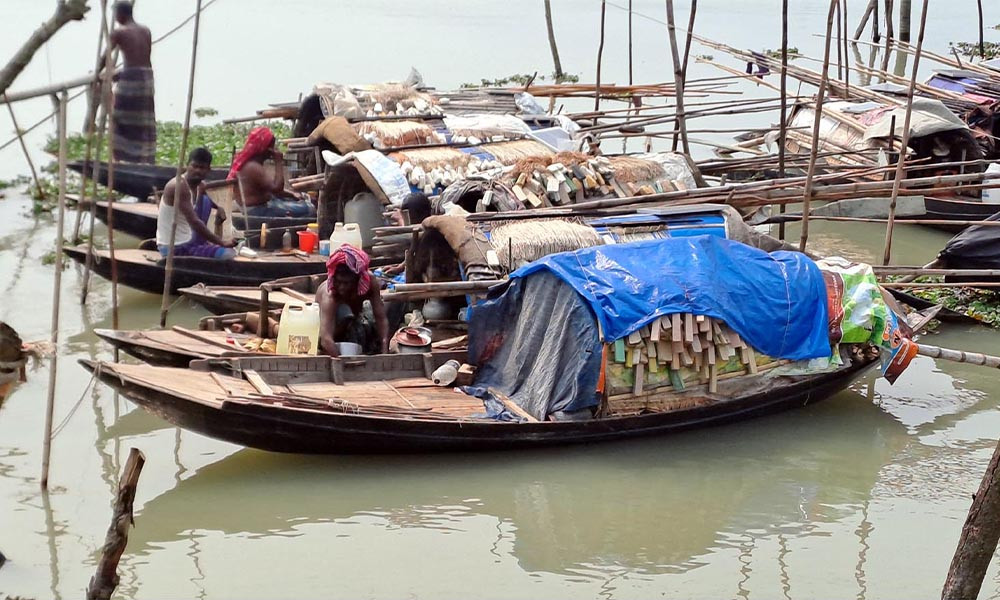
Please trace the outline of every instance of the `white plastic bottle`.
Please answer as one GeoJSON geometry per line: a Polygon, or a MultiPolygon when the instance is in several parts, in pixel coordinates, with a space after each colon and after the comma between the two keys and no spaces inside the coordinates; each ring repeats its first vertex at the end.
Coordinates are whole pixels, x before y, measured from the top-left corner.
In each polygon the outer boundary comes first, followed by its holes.
{"type": "Polygon", "coordinates": [[[301,354],[316,355],[319,344],[320,317],[318,304],[310,302],[289,302],[284,305],[279,324],[276,354],[301,354]]]}
{"type": "Polygon", "coordinates": [[[457,377],[459,367],[460,366],[457,360],[449,360],[436,369],[432,374],[431,378],[434,384],[440,386],[447,386],[453,383],[457,377]]]}
{"type": "Polygon", "coordinates": [[[330,253],[335,252],[341,245],[348,244],[358,249],[362,249],[363,241],[359,226],[355,223],[343,223],[337,222],[330,238],[330,253]]]}

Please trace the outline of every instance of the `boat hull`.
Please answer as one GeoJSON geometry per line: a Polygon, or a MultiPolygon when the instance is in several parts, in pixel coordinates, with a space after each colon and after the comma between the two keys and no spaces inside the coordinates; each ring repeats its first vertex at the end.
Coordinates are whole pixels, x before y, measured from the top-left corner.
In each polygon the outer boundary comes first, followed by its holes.
{"type": "MultiPolygon", "coordinates": [[[[846,388],[854,379],[876,363],[871,361],[850,365],[832,373],[788,379],[770,390],[706,406],[668,412],[576,422],[509,423],[489,421],[428,421],[285,409],[279,406],[249,403],[223,402],[219,408],[180,395],[150,387],[106,369],[98,370],[98,378],[150,412],[177,426],[214,438],[240,445],[275,452],[309,454],[382,454],[493,451],[601,442],[665,434],[748,419],[819,402],[846,388]]],[[[95,363],[81,361],[91,371],[95,363]]]]}

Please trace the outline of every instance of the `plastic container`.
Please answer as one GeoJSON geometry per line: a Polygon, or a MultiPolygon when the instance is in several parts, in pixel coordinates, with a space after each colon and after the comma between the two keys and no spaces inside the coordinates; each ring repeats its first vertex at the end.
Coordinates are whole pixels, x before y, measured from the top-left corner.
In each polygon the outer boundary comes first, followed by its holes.
{"type": "Polygon", "coordinates": [[[320,240],[318,244],[318,251],[320,255],[325,256],[330,256],[330,240],[320,240]]]}
{"type": "Polygon", "coordinates": [[[317,223],[309,223],[306,227],[307,231],[309,231],[315,233],[318,237],[319,228],[319,224],[317,223]]]}
{"type": "Polygon", "coordinates": [[[449,360],[433,371],[431,378],[434,384],[440,386],[447,386],[453,383],[457,377],[459,367],[460,366],[457,360],[449,360]]]}
{"type": "Polygon", "coordinates": [[[298,248],[304,252],[311,253],[315,250],[318,239],[318,235],[311,231],[306,230],[297,232],[298,238],[298,248]]]}
{"type": "Polygon", "coordinates": [[[337,222],[335,226],[334,230],[329,239],[330,243],[330,252],[331,254],[342,245],[347,244],[351,245],[360,250],[363,246],[363,242],[359,227],[356,223],[341,223],[337,222]]]}
{"type": "Polygon", "coordinates": [[[336,342],[339,356],[358,356],[363,354],[363,349],[361,345],[353,342],[336,342]]]}
{"type": "Polygon", "coordinates": [[[282,236],[282,249],[289,252],[292,248],[292,239],[290,231],[286,230],[282,236]]]}
{"type": "Polygon", "coordinates": [[[344,205],[344,219],[346,223],[356,223],[359,228],[362,240],[360,248],[369,249],[373,244],[375,238],[373,229],[384,225],[382,214],[383,209],[382,202],[371,193],[363,192],[356,195],[344,205]]]}
{"type": "Polygon", "coordinates": [[[311,302],[287,302],[283,308],[279,323],[276,350],[277,354],[304,355],[316,355],[319,346],[320,318],[319,304],[311,302]]]}

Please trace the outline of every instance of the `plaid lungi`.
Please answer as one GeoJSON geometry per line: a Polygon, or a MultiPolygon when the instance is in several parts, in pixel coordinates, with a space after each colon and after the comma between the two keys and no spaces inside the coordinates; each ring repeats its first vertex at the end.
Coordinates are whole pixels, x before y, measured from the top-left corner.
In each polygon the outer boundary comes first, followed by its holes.
{"type": "Polygon", "coordinates": [[[154,164],[156,148],[156,125],[154,105],[154,83],[152,67],[128,67],[118,73],[115,91],[113,119],[114,127],[114,157],[116,161],[154,164]]]}

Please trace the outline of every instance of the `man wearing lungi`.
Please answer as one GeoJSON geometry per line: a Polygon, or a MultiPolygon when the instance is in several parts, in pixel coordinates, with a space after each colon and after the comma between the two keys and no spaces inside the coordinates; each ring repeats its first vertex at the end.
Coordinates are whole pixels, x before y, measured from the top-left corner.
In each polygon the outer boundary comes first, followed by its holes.
{"type": "Polygon", "coordinates": [[[155,164],[156,140],[156,125],[154,105],[154,81],[150,58],[152,40],[150,29],[133,21],[132,2],[119,1],[114,4],[114,15],[118,26],[111,32],[109,52],[119,48],[124,58],[124,67],[115,77],[113,121],[114,147],[113,155],[116,161],[155,164]]]}
{"type": "Polygon", "coordinates": [[[232,249],[235,244],[234,240],[224,240],[210,231],[206,224],[213,206],[210,199],[204,192],[203,181],[210,171],[212,156],[206,148],[196,148],[190,154],[187,168],[180,178],[174,178],[165,186],[159,206],[156,241],[158,249],[163,257],[168,255],[171,232],[176,220],[176,231],[174,235],[174,255],[221,259],[234,259],[237,253],[232,249]]]}

